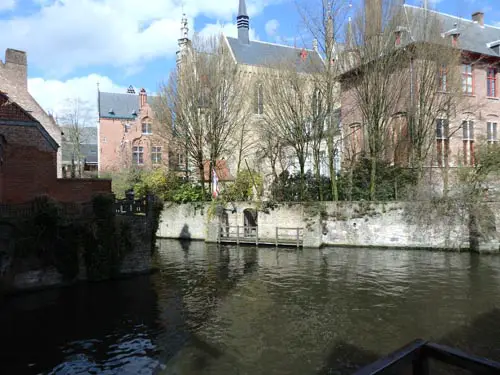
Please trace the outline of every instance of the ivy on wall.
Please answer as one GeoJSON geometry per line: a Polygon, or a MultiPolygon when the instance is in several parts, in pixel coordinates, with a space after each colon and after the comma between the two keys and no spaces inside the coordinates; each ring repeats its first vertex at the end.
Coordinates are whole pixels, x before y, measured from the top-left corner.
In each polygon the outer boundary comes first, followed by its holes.
{"type": "Polygon", "coordinates": [[[79,259],[84,258],[88,280],[100,280],[113,277],[118,274],[124,255],[133,250],[130,222],[117,220],[114,213],[114,196],[95,196],[92,204],[93,212],[91,216],[83,217],[76,220],[67,216],[61,206],[56,202],[46,197],[37,198],[33,203],[34,213],[29,219],[19,220],[15,223],[16,231],[14,238],[13,271],[18,272],[23,269],[55,267],[62,276],[65,281],[75,280],[79,271],[79,259]]]}

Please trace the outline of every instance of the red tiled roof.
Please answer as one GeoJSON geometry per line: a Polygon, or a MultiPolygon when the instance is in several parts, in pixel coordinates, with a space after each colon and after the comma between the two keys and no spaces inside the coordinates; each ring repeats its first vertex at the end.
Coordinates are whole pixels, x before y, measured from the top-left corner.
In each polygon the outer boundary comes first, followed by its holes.
{"type": "MultiPolygon", "coordinates": [[[[235,179],[234,178],[231,174],[228,167],[227,166],[226,160],[220,160],[216,162],[216,166],[215,168],[219,181],[232,181],[235,179]]],[[[207,159],[204,163],[204,181],[210,181],[209,175],[210,171],[210,163],[207,159]]]]}

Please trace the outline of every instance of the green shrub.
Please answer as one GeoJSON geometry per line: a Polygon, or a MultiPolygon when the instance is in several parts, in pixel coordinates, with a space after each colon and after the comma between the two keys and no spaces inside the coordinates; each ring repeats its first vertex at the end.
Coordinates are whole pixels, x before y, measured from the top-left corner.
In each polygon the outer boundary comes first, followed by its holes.
{"type": "Polygon", "coordinates": [[[263,179],[261,175],[254,171],[249,171],[245,170],[240,172],[233,183],[227,185],[222,192],[221,198],[226,201],[245,201],[253,199],[251,198],[260,198],[263,193],[263,179]],[[257,196],[254,197],[254,183],[256,186],[256,192],[257,196]]]}

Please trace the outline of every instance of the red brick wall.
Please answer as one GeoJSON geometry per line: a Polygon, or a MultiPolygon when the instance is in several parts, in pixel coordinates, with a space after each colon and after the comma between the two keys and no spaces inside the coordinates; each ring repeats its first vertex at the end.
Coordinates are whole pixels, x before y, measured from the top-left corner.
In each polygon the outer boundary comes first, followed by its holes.
{"type": "Polygon", "coordinates": [[[97,194],[102,194],[111,193],[111,180],[105,179],[57,179],[50,195],[57,200],[63,202],[88,202],[97,194]]]}
{"type": "Polygon", "coordinates": [[[111,180],[77,179],[57,179],[57,155],[55,150],[51,148],[38,130],[34,127],[20,126],[7,126],[1,125],[0,134],[4,136],[6,140],[3,158],[5,163],[0,167],[0,203],[21,203],[30,201],[41,195],[48,195],[63,202],[82,202],[91,200],[95,193],[111,193],[111,180]]]}
{"type": "Polygon", "coordinates": [[[13,145],[8,142],[5,151],[4,163],[2,167],[2,202],[7,203],[19,203],[29,201],[38,195],[49,194],[56,180],[56,153],[43,151],[31,146],[13,145]]]}

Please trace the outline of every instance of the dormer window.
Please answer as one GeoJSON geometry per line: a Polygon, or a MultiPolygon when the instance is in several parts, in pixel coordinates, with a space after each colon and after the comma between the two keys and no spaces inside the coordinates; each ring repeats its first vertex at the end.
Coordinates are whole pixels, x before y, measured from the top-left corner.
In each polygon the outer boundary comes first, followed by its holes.
{"type": "Polygon", "coordinates": [[[149,121],[145,121],[143,122],[142,123],[142,134],[144,135],[148,135],[152,134],[152,126],[150,122],[149,121]]]}
{"type": "Polygon", "coordinates": [[[494,52],[497,54],[500,54],[500,40],[497,40],[486,44],[488,48],[489,48],[494,52]]]}
{"type": "Polygon", "coordinates": [[[111,109],[113,108],[109,109],[108,114],[114,115],[115,114],[113,109],[111,109]]]}
{"type": "Polygon", "coordinates": [[[133,110],[131,114],[133,115],[131,116],[137,116],[137,111],[135,110],[133,110]]]}

